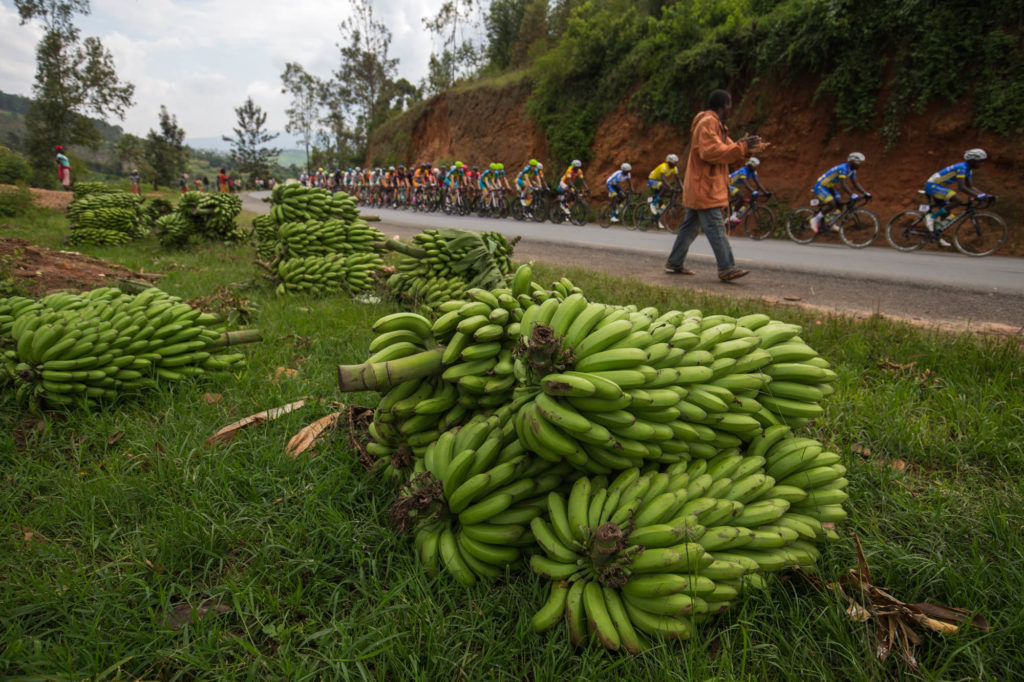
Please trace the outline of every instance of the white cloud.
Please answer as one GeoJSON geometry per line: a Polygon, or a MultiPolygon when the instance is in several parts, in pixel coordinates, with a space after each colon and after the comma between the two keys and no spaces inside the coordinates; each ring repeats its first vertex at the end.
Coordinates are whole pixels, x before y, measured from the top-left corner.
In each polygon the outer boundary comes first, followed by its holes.
{"type": "MultiPolygon", "coordinates": [[[[281,2],[254,2],[250,0],[225,0],[197,3],[190,0],[91,0],[92,13],[76,20],[83,35],[97,35],[114,56],[119,77],[135,85],[135,105],[120,124],[129,132],[142,135],[156,126],[160,104],[166,105],[190,138],[216,137],[229,132],[235,121],[234,109],[249,96],[268,113],[268,128],[283,131],[288,97],[280,92],[280,76],[287,61],[297,62],[324,79],[338,66],[339,25],[349,13],[349,3],[318,0],[289,0],[281,2]]],[[[415,83],[424,78],[433,38],[423,27],[422,17],[435,14],[443,0],[376,0],[374,16],[392,31],[391,56],[399,58],[399,75],[415,83]]],[[[35,68],[34,49],[42,31],[37,26],[18,26],[18,17],[11,0],[0,1],[0,90],[29,95],[35,68]]]]}

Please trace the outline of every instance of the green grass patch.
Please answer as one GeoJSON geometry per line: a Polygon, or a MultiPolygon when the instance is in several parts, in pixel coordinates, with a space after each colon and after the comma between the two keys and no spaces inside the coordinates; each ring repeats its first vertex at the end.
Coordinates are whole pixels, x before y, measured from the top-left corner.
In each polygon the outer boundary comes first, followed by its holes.
{"type": "MultiPolygon", "coordinates": [[[[917,652],[922,671],[915,676],[899,661],[878,662],[872,625],[848,621],[844,603],[780,576],[733,612],[701,627],[692,643],[661,646],[641,657],[608,654],[599,644],[575,651],[561,630],[537,637],[527,622],[542,599],[544,584],[527,573],[465,591],[444,576],[428,580],[416,564],[407,540],[396,538],[384,515],[393,491],[365,473],[337,433],[311,457],[284,455],[284,444],[299,428],[334,409],[321,403],[241,433],[225,446],[205,447],[205,438],[230,421],[307,395],[373,405],[375,394],[339,395],[334,366],[363,359],[373,320],[394,308],[342,299],[275,298],[269,288],[253,284],[252,248],[210,245],[187,251],[165,251],[149,238],[118,248],[82,247],[83,252],[166,275],[160,286],[190,299],[229,285],[262,306],[254,325],[263,330],[264,343],[246,348],[250,366],[232,381],[190,381],[93,413],[24,414],[5,391],[0,402],[0,677],[16,679],[366,679],[370,680],[589,679],[667,680],[914,679],[1016,679],[1024,676],[1020,595],[1024,589],[1024,496],[1018,475],[1024,455],[1024,352],[1011,342],[928,331],[881,319],[859,321],[784,308],[768,310],[775,317],[805,325],[804,338],[835,364],[841,378],[812,434],[841,451],[851,484],[851,518],[840,530],[859,533],[877,583],[907,602],[929,601],[976,609],[996,627],[989,635],[969,631],[951,639],[928,634],[917,652]],[[229,610],[174,629],[167,617],[180,605],[221,605],[229,610]],[[277,366],[300,370],[294,379],[272,380],[277,366]]],[[[767,310],[763,303],[649,286],[601,274],[537,265],[541,282],[566,275],[597,300],[729,313],[767,310]]],[[[62,217],[16,218],[4,233],[56,248],[67,231],[62,217]]],[[[822,577],[836,578],[855,565],[852,541],[845,535],[823,555],[822,577]]]]}

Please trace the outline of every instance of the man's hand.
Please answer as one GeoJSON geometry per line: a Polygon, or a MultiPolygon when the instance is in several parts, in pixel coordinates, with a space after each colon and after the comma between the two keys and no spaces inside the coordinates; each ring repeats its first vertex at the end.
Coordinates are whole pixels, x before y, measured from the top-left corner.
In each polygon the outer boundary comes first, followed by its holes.
{"type": "Polygon", "coordinates": [[[752,152],[760,149],[762,144],[760,136],[754,135],[749,135],[742,138],[738,141],[746,145],[748,151],[752,152]]]}

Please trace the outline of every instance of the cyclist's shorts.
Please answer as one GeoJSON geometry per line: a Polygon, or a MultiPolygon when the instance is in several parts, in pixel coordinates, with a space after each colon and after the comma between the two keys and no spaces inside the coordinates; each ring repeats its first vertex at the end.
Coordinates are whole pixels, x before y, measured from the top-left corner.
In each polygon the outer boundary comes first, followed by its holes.
{"type": "Polygon", "coordinates": [[[657,180],[649,179],[648,182],[650,188],[657,191],[661,188],[662,182],[661,180],[657,180]]]}
{"type": "Polygon", "coordinates": [[[735,197],[740,193],[740,189],[738,187],[730,185],[730,197],[735,197]]]}
{"type": "Polygon", "coordinates": [[[618,196],[620,197],[624,195],[623,190],[616,185],[609,183],[606,186],[608,191],[608,195],[610,198],[618,196]]]}
{"type": "Polygon", "coordinates": [[[930,182],[926,184],[925,189],[926,194],[934,199],[947,201],[951,199],[955,196],[956,192],[954,189],[935,183],[930,182]]]}
{"type": "Polygon", "coordinates": [[[824,186],[819,183],[815,185],[812,191],[815,196],[823,203],[828,203],[839,199],[839,195],[836,191],[824,186]]]}
{"type": "Polygon", "coordinates": [[[480,190],[487,190],[488,188],[484,180],[483,181],[482,179],[478,181],[478,185],[480,190]]]}
{"type": "Polygon", "coordinates": [[[558,191],[560,194],[564,194],[565,192],[569,190],[569,186],[566,184],[562,182],[560,182],[558,186],[558,191]]]}
{"type": "Polygon", "coordinates": [[[523,190],[525,186],[525,180],[521,178],[517,178],[516,181],[516,185],[519,190],[523,190]]]}

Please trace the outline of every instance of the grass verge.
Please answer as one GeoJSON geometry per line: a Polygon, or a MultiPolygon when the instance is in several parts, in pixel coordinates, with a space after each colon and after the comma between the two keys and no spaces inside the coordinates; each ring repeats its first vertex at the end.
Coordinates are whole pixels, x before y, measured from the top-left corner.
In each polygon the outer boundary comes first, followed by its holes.
{"type": "MultiPolygon", "coordinates": [[[[262,345],[246,348],[250,367],[233,380],[186,383],[92,414],[69,412],[34,416],[19,412],[6,392],[0,401],[0,677],[17,679],[228,678],[421,680],[488,679],[879,679],[898,675],[925,680],[1024,678],[1020,595],[1024,590],[1024,494],[1017,474],[1024,459],[1024,353],[1012,343],[925,331],[879,318],[861,322],[779,307],[770,314],[804,325],[806,340],[836,365],[841,381],[812,433],[842,452],[851,482],[851,518],[842,529],[859,533],[877,582],[907,602],[930,601],[979,610],[996,626],[990,634],[967,632],[949,639],[929,634],[917,652],[922,672],[912,675],[900,661],[877,661],[872,626],[847,620],[844,603],[781,576],[729,615],[701,627],[692,643],[662,646],[641,657],[610,655],[598,645],[575,651],[561,630],[537,637],[527,627],[533,609],[541,604],[543,584],[526,573],[468,591],[443,578],[426,579],[407,546],[385,523],[392,490],[366,475],[337,434],[312,457],[289,458],[282,450],[291,434],[332,408],[319,404],[244,432],[228,445],[205,447],[205,438],[234,419],[308,395],[372,405],[375,395],[338,396],[333,367],[363,359],[372,321],[393,308],[343,299],[275,298],[269,289],[252,285],[251,249],[213,245],[173,253],[145,239],[124,247],[81,249],[135,268],[167,273],[160,286],[190,299],[230,285],[261,305],[262,345]],[[210,608],[209,615],[175,628],[188,606],[210,608]],[[299,369],[295,378],[273,379],[277,367],[299,369]]],[[[566,274],[596,300],[731,313],[765,310],[762,303],[649,286],[601,274],[536,266],[541,282],[566,274]]],[[[10,221],[6,233],[56,248],[67,228],[59,217],[43,215],[10,221]]],[[[820,574],[833,579],[855,564],[852,540],[845,539],[825,552],[820,574]]]]}

